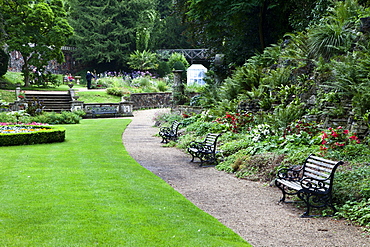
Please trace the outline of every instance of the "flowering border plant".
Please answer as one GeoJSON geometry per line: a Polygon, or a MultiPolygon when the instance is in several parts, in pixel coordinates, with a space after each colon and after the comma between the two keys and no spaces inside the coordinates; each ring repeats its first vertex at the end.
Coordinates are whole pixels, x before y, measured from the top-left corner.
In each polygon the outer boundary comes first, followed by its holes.
{"type": "Polygon", "coordinates": [[[221,118],[217,118],[214,122],[216,122],[220,124],[225,125],[227,129],[235,133],[240,133],[243,128],[244,127],[249,123],[253,122],[254,118],[254,116],[250,113],[226,113],[226,115],[225,116],[221,118]]]}
{"type": "Polygon", "coordinates": [[[358,144],[361,142],[356,134],[351,132],[347,129],[345,129],[341,126],[340,126],[336,128],[331,128],[331,127],[323,131],[322,130],[321,139],[321,143],[320,150],[325,150],[342,148],[347,145],[350,144],[358,144]]]}

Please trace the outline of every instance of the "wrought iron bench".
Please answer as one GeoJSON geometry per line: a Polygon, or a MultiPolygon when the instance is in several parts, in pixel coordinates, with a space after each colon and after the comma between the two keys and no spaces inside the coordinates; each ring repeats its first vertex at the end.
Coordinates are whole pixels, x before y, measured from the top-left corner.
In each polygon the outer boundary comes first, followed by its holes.
{"type": "Polygon", "coordinates": [[[176,141],[178,137],[178,130],[179,126],[183,123],[176,121],[174,121],[171,126],[172,127],[161,127],[159,133],[159,134],[162,138],[161,144],[162,143],[167,143],[171,140],[176,141]]]}
{"type": "Polygon", "coordinates": [[[116,106],[95,106],[91,108],[91,112],[93,118],[94,117],[97,115],[110,114],[113,114],[115,118],[117,113],[118,113],[117,108],[116,106]]]}
{"type": "Polygon", "coordinates": [[[310,217],[310,208],[316,208],[331,207],[335,214],[336,210],[332,202],[332,196],[334,173],[339,165],[344,163],[341,161],[333,161],[318,157],[311,154],[305,161],[302,166],[292,166],[294,167],[280,169],[277,174],[277,178],[275,181],[275,185],[282,191],[283,195],[280,202],[285,202],[286,195],[296,195],[305,202],[307,210],[301,217],[310,217]]]}
{"type": "Polygon", "coordinates": [[[217,140],[221,134],[213,134],[209,133],[203,142],[196,142],[194,141],[190,143],[188,148],[187,150],[192,156],[192,158],[191,162],[193,162],[195,158],[199,158],[201,162],[199,166],[203,166],[203,163],[208,163],[212,164],[213,163],[217,164],[216,152],[217,140]]]}

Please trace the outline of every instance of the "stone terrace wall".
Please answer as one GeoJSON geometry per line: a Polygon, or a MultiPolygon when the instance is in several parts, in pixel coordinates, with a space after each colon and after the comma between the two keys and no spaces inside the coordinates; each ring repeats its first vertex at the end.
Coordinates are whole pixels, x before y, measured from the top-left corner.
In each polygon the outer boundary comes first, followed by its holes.
{"type": "Polygon", "coordinates": [[[172,93],[132,93],[130,97],[130,101],[132,101],[134,110],[149,108],[160,108],[171,107],[172,105],[172,93]]]}

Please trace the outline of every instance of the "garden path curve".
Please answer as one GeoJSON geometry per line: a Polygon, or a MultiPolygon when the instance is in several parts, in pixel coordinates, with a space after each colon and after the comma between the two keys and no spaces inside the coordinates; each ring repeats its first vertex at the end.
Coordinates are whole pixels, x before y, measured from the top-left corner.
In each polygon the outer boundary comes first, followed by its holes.
{"type": "Polygon", "coordinates": [[[154,136],[159,131],[154,126],[153,116],[158,112],[169,110],[167,109],[152,109],[133,112],[134,116],[123,135],[123,143],[129,154],[140,164],[161,178],[198,207],[216,218],[222,223],[234,231],[254,246],[275,246],[279,247],[286,246],[341,246],[351,247],[370,246],[370,237],[362,234],[360,228],[354,226],[345,221],[328,218],[299,218],[302,212],[288,204],[278,204],[281,194],[278,189],[259,182],[254,182],[235,178],[233,175],[218,171],[212,167],[201,168],[195,163],[191,163],[189,155],[175,148],[162,147],[161,138],[154,136]]]}

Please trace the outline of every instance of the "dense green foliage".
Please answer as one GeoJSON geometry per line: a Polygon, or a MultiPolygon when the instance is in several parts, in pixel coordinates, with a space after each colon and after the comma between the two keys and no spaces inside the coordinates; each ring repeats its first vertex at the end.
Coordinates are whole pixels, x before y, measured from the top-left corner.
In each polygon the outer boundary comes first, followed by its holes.
{"type": "Polygon", "coordinates": [[[12,112],[0,112],[0,122],[7,123],[31,123],[35,122],[39,123],[56,124],[78,124],[82,120],[82,116],[85,114],[83,111],[79,111],[69,112],[65,111],[61,113],[49,112],[44,112],[35,116],[30,115],[24,111],[16,111],[12,112]]]}
{"type": "Polygon", "coordinates": [[[100,69],[107,70],[127,68],[126,63],[133,52],[136,51],[142,52],[162,48],[186,48],[189,46],[181,34],[183,28],[179,22],[179,18],[171,12],[172,1],[168,0],[152,0],[124,1],[118,0],[104,1],[68,0],[68,19],[75,30],[75,34],[71,40],[70,45],[77,48],[76,55],[81,62],[96,66],[100,69]]]}
{"type": "Polygon", "coordinates": [[[324,12],[330,1],[326,0],[317,0],[313,1],[299,0],[270,0],[272,1],[260,0],[247,1],[239,0],[216,1],[198,0],[182,0],[177,2],[177,6],[183,15],[184,20],[188,25],[187,31],[194,41],[201,44],[205,47],[212,49],[213,52],[225,54],[226,64],[233,63],[241,65],[245,60],[257,51],[261,51],[270,44],[275,43],[287,32],[296,29],[304,30],[311,22],[319,19],[324,12]]]}
{"type": "MultiPolygon", "coordinates": [[[[55,126],[28,125],[26,126],[37,130],[35,131],[31,131],[23,133],[14,133],[0,134],[0,146],[24,145],[28,145],[44,143],[63,142],[65,139],[65,128],[55,126]]],[[[12,128],[16,127],[21,129],[22,125],[7,125],[6,127],[12,128]]]]}
{"type": "Polygon", "coordinates": [[[177,145],[185,149],[190,141],[201,138],[210,132],[223,133],[219,145],[219,154],[220,163],[216,168],[232,173],[239,177],[262,181],[270,183],[274,179],[278,168],[302,163],[305,159],[311,153],[331,159],[345,161],[345,165],[338,169],[335,181],[334,200],[340,210],[339,215],[355,221],[366,227],[370,224],[368,214],[370,158],[369,137],[369,93],[370,55],[369,30],[363,29],[359,21],[363,16],[369,16],[370,11],[353,0],[335,1],[330,11],[304,31],[286,34],[279,44],[269,46],[260,53],[249,58],[243,66],[238,67],[230,77],[221,81],[212,73],[208,74],[207,85],[197,101],[207,110],[200,114],[184,119],[185,127],[177,145]],[[362,128],[357,128],[352,122],[362,124],[362,128]],[[332,121],[334,119],[345,119],[340,123],[332,121]],[[356,213],[354,208],[359,209],[356,213]]]}
{"type": "Polygon", "coordinates": [[[0,5],[1,23],[0,44],[7,44],[7,51],[18,51],[21,53],[24,63],[22,67],[22,71],[24,75],[24,82],[26,87],[30,85],[32,66],[36,67],[40,73],[44,72],[45,67],[50,60],[54,59],[61,63],[64,58],[61,48],[66,44],[68,39],[72,34],[73,30],[66,20],[66,13],[61,0],[43,1],[32,2],[25,0],[1,0],[0,5]]]}

